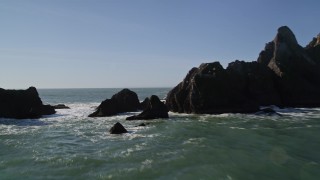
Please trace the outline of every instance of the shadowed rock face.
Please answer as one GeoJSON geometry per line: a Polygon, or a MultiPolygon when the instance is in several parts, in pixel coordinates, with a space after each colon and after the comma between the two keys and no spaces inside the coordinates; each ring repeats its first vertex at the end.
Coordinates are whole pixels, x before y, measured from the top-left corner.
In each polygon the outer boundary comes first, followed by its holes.
{"type": "Polygon", "coordinates": [[[317,37],[313,38],[313,40],[307,45],[305,49],[312,59],[316,61],[318,65],[320,62],[320,32],[317,37]]]}
{"type": "MultiPolygon", "coordinates": [[[[272,77],[263,77],[264,71],[268,72],[268,69],[263,67],[256,63],[247,63],[239,61],[235,61],[234,63],[230,64],[228,68],[224,69],[218,62],[202,64],[199,68],[193,68],[189,73],[182,83],[181,83],[168,93],[166,104],[171,111],[183,113],[201,113],[216,114],[228,112],[231,113],[245,113],[254,112],[259,109],[259,105],[252,96],[263,101],[263,97],[258,96],[264,93],[273,93],[274,89],[271,87],[267,89],[263,89],[264,86],[260,87],[261,81],[272,81],[272,77]],[[256,71],[262,74],[261,76],[252,76],[253,72],[257,72],[256,71]],[[259,87],[257,90],[253,89],[249,85],[259,87]],[[257,69],[263,69],[260,71],[257,69]]],[[[267,101],[271,101],[271,99],[267,99],[267,101]]]]}
{"type": "Polygon", "coordinates": [[[170,91],[167,96],[166,105],[170,111],[184,113],[207,113],[211,114],[228,113],[251,113],[259,110],[259,106],[273,105],[297,107],[311,107],[320,105],[320,76],[319,55],[320,51],[317,43],[318,39],[308,45],[307,48],[303,48],[298,44],[294,34],[288,27],[284,26],[278,29],[278,33],[273,41],[268,43],[255,62],[234,61],[225,69],[217,62],[201,64],[198,68],[192,68],[183,81],[170,91]]]}
{"type": "Polygon", "coordinates": [[[149,100],[148,104],[145,110],[141,113],[139,115],[133,116],[126,118],[126,120],[148,120],[162,118],[168,118],[168,110],[165,104],[161,102],[159,98],[157,96],[153,95],[152,95],[149,100]]]}
{"type": "MultiPolygon", "coordinates": [[[[277,76],[274,82],[277,86],[278,91],[281,99],[281,103],[283,106],[302,107],[312,107],[320,105],[320,98],[319,94],[320,90],[320,68],[319,64],[320,60],[317,56],[320,52],[320,50],[317,45],[308,48],[304,48],[299,45],[293,33],[288,27],[285,26],[278,29],[278,33],[272,43],[274,44],[273,55],[271,58],[265,58],[267,65],[277,76]]],[[[261,59],[261,55],[257,60],[261,59]]]]}
{"type": "Polygon", "coordinates": [[[136,93],[128,89],[124,89],[117,93],[118,94],[113,95],[111,99],[107,99],[100,104],[97,108],[95,112],[89,115],[89,117],[100,117],[116,115],[116,114],[126,112],[132,112],[136,111],[140,109],[140,103],[138,97],[136,93]]]}
{"type": "Polygon", "coordinates": [[[42,101],[41,100],[35,87],[29,87],[28,89],[24,90],[9,90],[1,89],[0,87],[0,117],[9,118],[21,119],[34,118],[39,118],[43,115],[50,115],[55,113],[55,111],[53,107],[49,105],[43,105],[42,101]]]}
{"type": "Polygon", "coordinates": [[[144,99],[144,101],[140,103],[141,109],[143,110],[147,109],[147,108],[149,104],[150,100],[148,97],[144,99]]]}

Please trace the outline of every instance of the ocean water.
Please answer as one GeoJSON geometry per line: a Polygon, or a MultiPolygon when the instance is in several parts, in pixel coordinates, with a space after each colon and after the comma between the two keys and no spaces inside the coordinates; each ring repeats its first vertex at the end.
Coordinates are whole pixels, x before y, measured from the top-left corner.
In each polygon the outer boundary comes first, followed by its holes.
{"type": "MultiPolygon", "coordinates": [[[[10,119],[0,119],[0,179],[128,179],[189,179],[256,180],[273,179],[313,180],[320,179],[320,108],[306,109],[281,109],[274,107],[281,116],[274,116],[247,114],[195,115],[169,113],[170,118],[166,120],[161,119],[149,121],[125,121],[126,117],[136,113],[127,113],[112,117],[91,118],[87,117],[102,100],[109,98],[121,89],[43,89],[38,91],[44,103],[55,104],[62,103],[72,108],[57,110],[57,114],[39,119],[16,120],[10,119]],[[116,122],[121,122],[130,133],[120,135],[112,135],[107,132],[116,122]],[[151,123],[145,127],[135,127],[142,122],[151,123]]],[[[138,93],[140,101],[153,94],[163,98],[169,90],[168,88],[155,88],[151,89],[131,89],[138,93]]]]}

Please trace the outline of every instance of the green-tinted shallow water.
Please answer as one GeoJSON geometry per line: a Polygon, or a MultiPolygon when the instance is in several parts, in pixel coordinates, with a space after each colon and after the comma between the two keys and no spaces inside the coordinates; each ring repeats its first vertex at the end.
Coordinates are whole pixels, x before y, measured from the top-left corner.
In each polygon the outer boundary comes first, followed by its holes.
{"type": "MultiPolygon", "coordinates": [[[[233,114],[211,115],[191,115],[170,113],[170,119],[150,121],[150,124],[145,127],[134,127],[143,121],[125,121],[125,117],[133,113],[129,113],[113,117],[91,118],[86,117],[104,99],[110,97],[117,90],[111,89],[91,89],[81,90],[40,90],[40,96],[46,103],[64,103],[72,108],[68,110],[58,110],[57,115],[35,120],[18,120],[0,119],[0,179],[228,179],[253,179],[303,179],[320,179],[320,109],[276,109],[284,116],[266,116],[233,114]],[[119,135],[110,135],[108,131],[112,125],[119,121],[129,130],[129,134],[119,135]]],[[[136,89],[141,100],[145,97],[155,93],[162,98],[169,89],[136,89]]]]}

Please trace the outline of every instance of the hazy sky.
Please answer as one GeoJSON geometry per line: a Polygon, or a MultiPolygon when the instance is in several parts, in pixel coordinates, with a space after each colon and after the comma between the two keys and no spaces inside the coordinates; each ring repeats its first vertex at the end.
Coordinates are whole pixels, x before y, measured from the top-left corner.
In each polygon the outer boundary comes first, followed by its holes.
{"type": "Polygon", "coordinates": [[[236,59],[251,61],[255,60],[265,44],[274,38],[277,28],[283,25],[287,25],[292,29],[301,45],[305,46],[315,36],[320,32],[320,1],[313,0],[185,0],[19,0],[0,0],[0,88],[25,88],[32,86],[44,88],[145,87],[172,87],[179,83],[191,68],[205,62],[220,61],[224,67],[230,62],[236,59]]]}

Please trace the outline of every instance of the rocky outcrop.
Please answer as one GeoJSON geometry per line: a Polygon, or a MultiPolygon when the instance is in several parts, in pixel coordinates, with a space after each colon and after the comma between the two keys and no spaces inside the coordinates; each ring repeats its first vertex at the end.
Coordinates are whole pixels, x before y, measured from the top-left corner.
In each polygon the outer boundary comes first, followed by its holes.
{"type": "Polygon", "coordinates": [[[25,119],[34,118],[39,118],[43,115],[50,115],[55,113],[55,111],[53,107],[49,105],[43,105],[36,88],[34,87],[29,87],[28,89],[24,90],[9,90],[1,89],[0,87],[0,117],[5,118],[25,119]]]}
{"type": "Polygon", "coordinates": [[[107,99],[104,101],[97,107],[95,112],[89,115],[89,117],[100,117],[116,115],[116,114],[126,112],[132,112],[136,111],[140,109],[140,103],[138,97],[136,93],[128,89],[124,89],[117,93],[118,94],[113,95],[111,99],[107,99]]]}
{"type": "MultiPolygon", "coordinates": [[[[188,74],[182,83],[181,83],[168,93],[166,103],[170,111],[185,113],[215,114],[224,113],[247,113],[259,110],[259,104],[254,101],[250,96],[249,92],[255,90],[248,88],[249,81],[252,79],[251,85],[255,82],[259,82],[259,79],[253,79],[256,77],[251,77],[247,74],[243,75],[245,70],[251,71],[250,67],[245,67],[250,64],[247,64],[238,60],[225,69],[221,66],[219,62],[201,64],[199,68],[193,68],[188,74]]],[[[255,91],[257,95],[264,92],[255,91]]],[[[254,63],[255,67],[260,65],[254,63]]]]}
{"type": "Polygon", "coordinates": [[[127,133],[128,132],[123,126],[121,123],[117,122],[118,123],[114,124],[114,126],[109,130],[110,134],[118,134],[127,133]]]}
{"type": "Polygon", "coordinates": [[[314,37],[310,43],[306,46],[306,49],[308,49],[318,46],[320,43],[320,33],[316,36],[318,37],[314,37]]]}
{"type": "MultiPolygon", "coordinates": [[[[277,77],[274,81],[277,87],[281,100],[281,106],[300,107],[312,107],[320,105],[320,65],[320,61],[312,53],[308,52],[307,48],[303,48],[298,44],[294,34],[292,32],[288,27],[284,26],[279,28],[275,39],[270,43],[274,43],[273,55],[270,59],[266,58],[267,66],[275,73],[277,77]]],[[[309,50],[316,53],[320,53],[320,48],[319,50],[316,45],[315,47],[310,47],[309,50]]]]}
{"type": "Polygon", "coordinates": [[[275,105],[279,106],[302,107],[307,107],[320,106],[320,60],[317,56],[320,52],[317,41],[305,48],[301,47],[297,42],[295,36],[288,27],[284,26],[278,29],[278,33],[273,41],[268,43],[255,62],[251,62],[237,61],[230,63],[225,70],[218,62],[200,64],[200,67],[191,69],[183,81],[170,91],[167,96],[166,104],[170,111],[184,113],[207,113],[211,114],[228,113],[249,113],[258,111],[260,106],[275,105]]]}
{"type": "Polygon", "coordinates": [[[168,110],[165,104],[162,102],[160,100],[157,96],[153,95],[152,95],[149,100],[149,102],[147,108],[141,113],[135,116],[132,116],[125,119],[128,120],[148,120],[162,118],[168,118],[168,110]]]}
{"type": "Polygon", "coordinates": [[[313,60],[315,60],[319,65],[320,61],[320,34],[318,34],[318,36],[314,38],[313,39],[306,47],[307,48],[305,48],[307,52],[313,60]]]}
{"type": "Polygon", "coordinates": [[[142,110],[148,109],[147,108],[149,104],[150,100],[147,96],[147,98],[145,98],[143,102],[140,103],[140,106],[142,110]]]}

